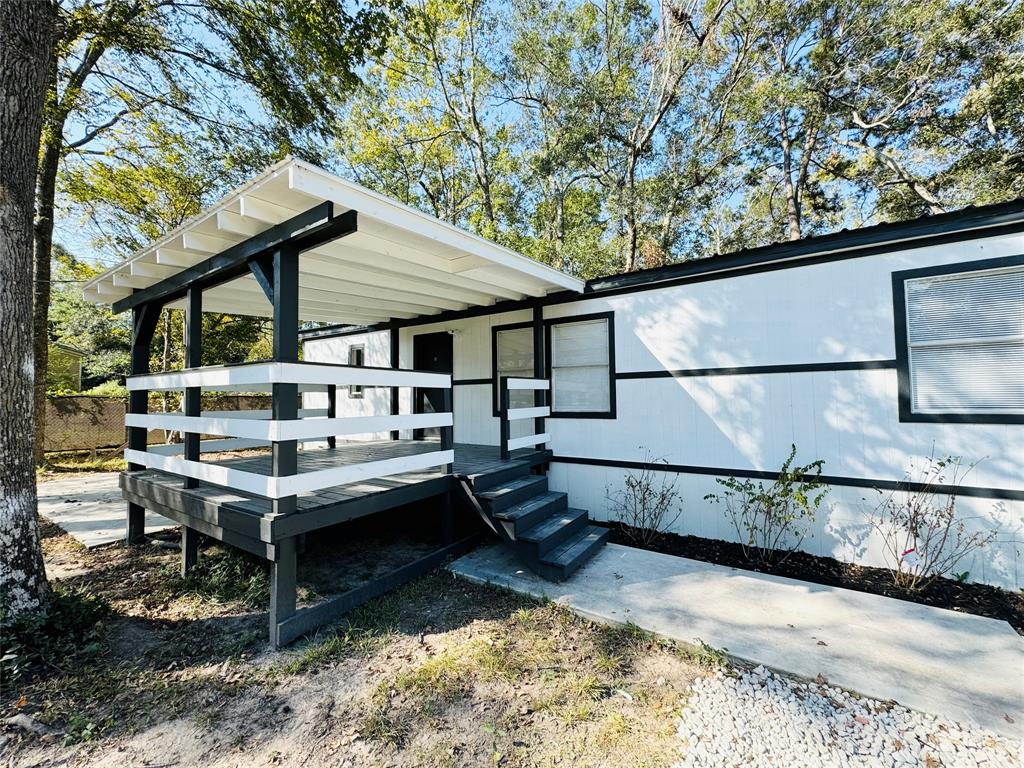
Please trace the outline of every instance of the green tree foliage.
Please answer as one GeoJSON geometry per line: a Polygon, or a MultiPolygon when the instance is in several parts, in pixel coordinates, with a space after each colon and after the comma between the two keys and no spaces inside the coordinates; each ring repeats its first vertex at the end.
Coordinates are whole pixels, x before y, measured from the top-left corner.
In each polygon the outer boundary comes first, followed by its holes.
{"type": "MultiPolygon", "coordinates": [[[[359,82],[357,73],[369,56],[380,55],[399,0],[359,3],[342,0],[69,0],[59,5],[60,35],[48,79],[36,186],[34,248],[35,282],[33,328],[36,381],[37,461],[42,461],[51,256],[58,176],[70,166],[108,161],[125,137],[126,126],[155,120],[177,132],[201,135],[220,146],[222,153],[258,165],[289,151],[316,158],[325,136],[332,133],[338,107],[359,82]]],[[[138,202],[121,200],[129,209],[138,202]]]]}
{"type": "Polygon", "coordinates": [[[59,341],[87,352],[88,356],[83,365],[83,390],[111,380],[123,380],[129,369],[130,319],[128,315],[114,315],[108,307],[95,305],[85,300],[81,293],[80,285],[100,272],[97,267],[78,260],[58,245],[54,248],[53,267],[53,285],[49,310],[49,340],[59,341]]]}
{"type": "Polygon", "coordinates": [[[470,3],[418,0],[355,96],[336,145],[356,179],[582,277],[644,267],[884,220],[902,219],[1024,195],[1024,6],[1014,0],[697,0],[649,3],[632,0],[476,0],[470,3]]]}

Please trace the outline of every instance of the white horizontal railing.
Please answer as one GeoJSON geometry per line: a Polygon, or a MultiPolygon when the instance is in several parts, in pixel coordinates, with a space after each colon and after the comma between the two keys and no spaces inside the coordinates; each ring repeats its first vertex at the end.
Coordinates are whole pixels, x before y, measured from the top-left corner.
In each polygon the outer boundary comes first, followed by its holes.
{"type": "Polygon", "coordinates": [[[449,413],[436,413],[285,420],[262,420],[220,417],[194,417],[165,413],[152,414],[127,414],[125,420],[126,426],[143,427],[226,437],[246,438],[270,442],[293,440],[311,440],[333,436],[353,435],[387,431],[447,427],[453,425],[453,415],[449,413]]]}
{"type": "Polygon", "coordinates": [[[164,429],[190,435],[209,435],[215,438],[199,441],[199,453],[236,450],[292,442],[311,442],[326,439],[333,448],[335,437],[405,430],[440,428],[442,437],[439,449],[411,455],[345,465],[288,475],[273,476],[199,461],[194,453],[184,457],[184,445],[149,446],[146,450],[127,449],[124,456],[129,464],[177,474],[192,481],[204,482],[271,499],[279,499],[339,485],[451,465],[455,457],[452,449],[451,374],[420,371],[323,364],[266,362],[233,366],[220,366],[129,377],[127,384],[130,391],[233,388],[249,390],[287,384],[324,390],[333,398],[339,386],[436,388],[444,390],[446,409],[435,413],[335,417],[333,403],[326,409],[299,409],[295,419],[274,419],[272,410],[234,411],[206,411],[195,417],[181,413],[127,413],[125,420],[127,428],[138,430],[164,429]]]}
{"type": "Polygon", "coordinates": [[[513,377],[503,377],[501,381],[500,400],[501,455],[502,459],[508,459],[511,451],[520,448],[534,446],[539,449],[551,441],[550,435],[543,430],[544,418],[550,415],[550,405],[536,405],[532,407],[510,408],[511,392],[522,390],[526,391],[543,392],[550,390],[550,383],[548,379],[513,377]],[[517,438],[510,438],[511,423],[533,418],[535,434],[517,438]]]}
{"type": "Polygon", "coordinates": [[[287,476],[270,476],[220,465],[200,462],[153,452],[125,449],[125,458],[128,462],[271,499],[277,499],[326,488],[448,465],[454,463],[454,451],[450,449],[434,451],[395,458],[346,465],[287,476]]]}
{"type": "Polygon", "coordinates": [[[235,389],[246,391],[259,391],[275,384],[294,384],[307,387],[341,386],[443,388],[450,387],[451,374],[399,369],[361,367],[314,363],[261,362],[231,366],[215,366],[132,376],[126,379],[127,390],[166,391],[196,387],[212,391],[235,389]]]}

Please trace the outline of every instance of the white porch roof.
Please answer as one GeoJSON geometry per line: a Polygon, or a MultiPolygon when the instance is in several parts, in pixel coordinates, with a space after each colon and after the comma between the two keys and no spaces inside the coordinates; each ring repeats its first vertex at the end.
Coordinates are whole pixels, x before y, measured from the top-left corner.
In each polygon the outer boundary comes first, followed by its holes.
{"type": "MultiPolygon", "coordinates": [[[[133,289],[148,287],[273,226],[326,201],[333,202],[335,215],[353,209],[357,211],[357,232],[302,253],[300,257],[300,320],[361,325],[488,305],[501,300],[537,297],[560,290],[583,291],[582,281],[298,159],[285,158],[159,240],[87,283],[82,290],[89,301],[108,304],[131,295],[133,289]]],[[[203,311],[262,316],[272,316],[272,308],[254,277],[248,275],[203,291],[203,311]]],[[[182,308],[184,299],[167,305],[182,308]]]]}

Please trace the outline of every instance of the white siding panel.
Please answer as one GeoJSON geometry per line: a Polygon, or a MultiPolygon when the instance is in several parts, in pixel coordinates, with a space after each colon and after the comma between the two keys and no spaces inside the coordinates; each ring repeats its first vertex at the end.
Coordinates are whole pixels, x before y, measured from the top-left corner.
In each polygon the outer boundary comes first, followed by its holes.
{"type": "MultiPolygon", "coordinates": [[[[616,419],[549,418],[546,424],[556,456],[642,461],[645,450],[674,464],[742,469],[777,470],[795,442],[800,463],[822,458],[828,475],[899,481],[908,467],[930,455],[957,455],[980,464],[965,479],[967,485],[1024,491],[1024,425],[899,423],[896,372],[891,369],[792,372],[621,380],[616,382],[616,419]]],[[[1024,235],[1009,235],[686,284],[547,306],[545,319],[614,311],[617,372],[887,360],[895,358],[891,280],[892,271],[1012,255],[1024,252],[1024,235]]],[[[869,565],[882,565],[881,549],[867,522],[877,496],[869,489],[834,486],[827,512],[821,515],[803,549],[869,565]]],[[[1012,588],[1024,587],[1019,542],[1024,540],[1024,502],[997,503],[990,499],[961,498],[961,508],[979,528],[998,524],[1001,542],[960,567],[973,579],[1012,588]]],[[[527,310],[401,330],[402,365],[411,364],[413,335],[445,329],[454,332],[455,380],[491,378],[491,327],[530,320],[527,310]]],[[[622,486],[624,469],[555,463],[548,478],[552,488],[569,492],[571,505],[588,509],[598,519],[608,518],[607,493],[622,486]]],[[[702,500],[717,488],[711,475],[678,474],[686,511],[677,528],[678,532],[735,541],[736,535],[721,509],[702,500]]],[[[490,385],[455,387],[455,440],[497,445],[498,421],[492,414],[490,385]]],[[[336,361],[345,359],[342,343],[323,351],[336,361]]]]}

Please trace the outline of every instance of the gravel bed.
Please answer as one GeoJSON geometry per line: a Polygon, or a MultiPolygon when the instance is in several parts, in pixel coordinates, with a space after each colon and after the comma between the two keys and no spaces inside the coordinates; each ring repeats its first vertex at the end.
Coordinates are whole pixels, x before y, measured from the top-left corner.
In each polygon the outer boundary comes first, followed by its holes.
{"type": "Polygon", "coordinates": [[[1015,768],[1020,765],[1020,745],[979,728],[966,727],[890,703],[855,696],[824,681],[800,682],[781,677],[760,666],[752,670],[719,671],[696,682],[680,720],[678,731],[684,757],[676,768],[743,766],[829,768],[845,766],[951,768],[982,766],[986,768],[1015,768]]]}

